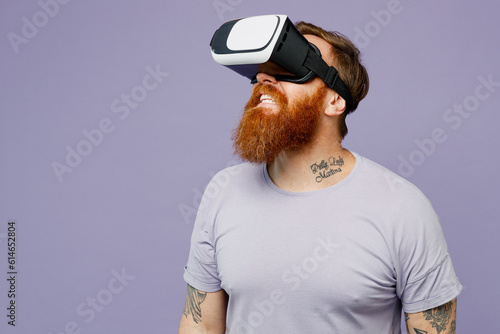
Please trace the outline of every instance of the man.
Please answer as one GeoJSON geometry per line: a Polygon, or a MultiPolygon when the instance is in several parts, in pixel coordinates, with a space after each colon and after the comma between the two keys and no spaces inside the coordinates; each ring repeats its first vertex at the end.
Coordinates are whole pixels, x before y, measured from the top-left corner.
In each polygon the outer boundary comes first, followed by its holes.
{"type": "Polygon", "coordinates": [[[346,100],[317,77],[304,84],[276,80],[276,76],[291,74],[270,61],[260,67],[248,104],[233,136],[235,152],[248,163],[229,168],[215,176],[207,189],[216,184],[224,184],[217,193],[205,194],[197,216],[191,241],[191,249],[184,276],[188,286],[186,303],[178,333],[272,333],[400,333],[401,313],[403,308],[408,334],[455,333],[456,299],[462,287],[455,275],[439,220],[427,198],[411,183],[371,161],[342,147],[341,142],[347,131],[345,115],[354,110],[368,92],[368,74],[359,61],[359,52],[351,42],[338,33],[330,33],[309,23],[299,23],[297,27],[310,43],[318,47],[324,60],[336,69],[352,95],[352,109],[346,111],[346,100]]]}

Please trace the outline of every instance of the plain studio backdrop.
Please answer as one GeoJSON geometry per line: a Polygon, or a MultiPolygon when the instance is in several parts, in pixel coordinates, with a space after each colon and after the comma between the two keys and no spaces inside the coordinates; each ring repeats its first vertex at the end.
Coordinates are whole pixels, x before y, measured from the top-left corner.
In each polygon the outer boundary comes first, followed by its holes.
{"type": "Polygon", "coordinates": [[[500,101],[500,49],[498,41],[500,3],[496,1],[423,1],[399,0],[325,1],[202,0],[188,1],[88,1],[50,0],[0,1],[0,82],[0,333],[34,333],[175,333],[184,304],[186,285],[182,277],[197,207],[205,187],[216,171],[239,162],[233,157],[230,137],[252,88],[246,79],[213,62],[208,46],[213,33],[224,21],[259,14],[286,14],[294,21],[304,20],[347,35],[359,46],[370,75],[371,89],[357,111],[347,118],[349,130],[344,146],[381,164],[416,184],[430,199],[440,217],[457,274],[465,288],[459,298],[458,323],[459,333],[494,332],[493,322],[498,312],[499,206],[498,106],[500,101]]]}

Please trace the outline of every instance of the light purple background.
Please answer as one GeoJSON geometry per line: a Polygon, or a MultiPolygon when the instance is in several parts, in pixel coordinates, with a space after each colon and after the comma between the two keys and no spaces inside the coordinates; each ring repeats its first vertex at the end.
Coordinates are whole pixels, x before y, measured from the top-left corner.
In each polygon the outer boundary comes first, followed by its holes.
{"type": "Polygon", "coordinates": [[[348,117],[349,132],[344,146],[403,175],[425,192],[440,216],[457,274],[465,288],[459,300],[458,333],[492,332],[499,308],[499,216],[498,135],[500,87],[479,90],[484,100],[474,99],[480,76],[500,83],[499,3],[495,1],[432,1],[390,0],[338,1],[312,0],[308,2],[228,0],[212,1],[72,1],[61,5],[53,17],[37,13],[43,10],[37,1],[2,1],[0,7],[0,155],[0,333],[64,333],[65,327],[77,326],[81,333],[176,333],[185,298],[185,284],[182,277],[199,196],[213,174],[233,162],[230,134],[249,95],[250,85],[245,79],[212,62],[208,44],[215,29],[230,19],[261,14],[288,14],[292,20],[307,20],[331,30],[339,30],[359,43],[371,80],[370,94],[354,114],[348,117]],[[7,325],[7,221],[17,222],[17,316],[15,329],[7,325]],[[105,134],[78,166],[58,180],[52,166],[55,161],[66,165],[67,145],[74,150],[85,137],[82,131],[96,129],[107,119],[113,131],[105,134]],[[112,103],[124,94],[140,94],[147,67],[170,73],[127,115],[113,112],[112,103]],[[37,33],[15,49],[8,38],[10,32],[21,36],[26,20],[33,24],[34,16],[40,26],[37,33]],[[425,155],[414,141],[425,142],[433,131],[441,131],[441,142],[425,155]],[[470,102],[470,117],[451,121],[448,108],[470,102]],[[106,304],[91,320],[86,298],[98,298],[106,304]],[[411,174],[400,170],[400,159],[420,159],[411,174]],[[113,279],[113,270],[132,276],[122,288],[113,279]],[[379,13],[388,7],[393,10],[390,18],[379,13]],[[370,40],[359,38],[360,30],[366,33],[370,40]]]}

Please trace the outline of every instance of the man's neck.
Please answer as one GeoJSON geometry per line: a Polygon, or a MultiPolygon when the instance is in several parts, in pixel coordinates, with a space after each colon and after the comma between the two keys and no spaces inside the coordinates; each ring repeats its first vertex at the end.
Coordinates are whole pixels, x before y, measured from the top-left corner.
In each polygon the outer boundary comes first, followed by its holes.
{"type": "Polygon", "coordinates": [[[283,152],[271,163],[267,167],[270,178],[276,186],[284,190],[294,192],[300,192],[317,190],[329,187],[341,181],[351,172],[355,165],[356,159],[350,152],[342,147],[339,141],[325,147],[312,144],[299,151],[289,151],[283,152]]]}

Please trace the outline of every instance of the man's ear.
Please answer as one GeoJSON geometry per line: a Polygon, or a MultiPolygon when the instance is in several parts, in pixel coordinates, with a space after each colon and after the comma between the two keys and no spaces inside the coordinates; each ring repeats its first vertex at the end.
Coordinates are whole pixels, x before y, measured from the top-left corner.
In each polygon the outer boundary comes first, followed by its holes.
{"type": "Polygon", "coordinates": [[[325,115],[330,116],[336,116],[340,115],[345,111],[346,105],[346,101],[335,92],[333,91],[331,95],[327,101],[327,105],[325,109],[325,115]]]}

